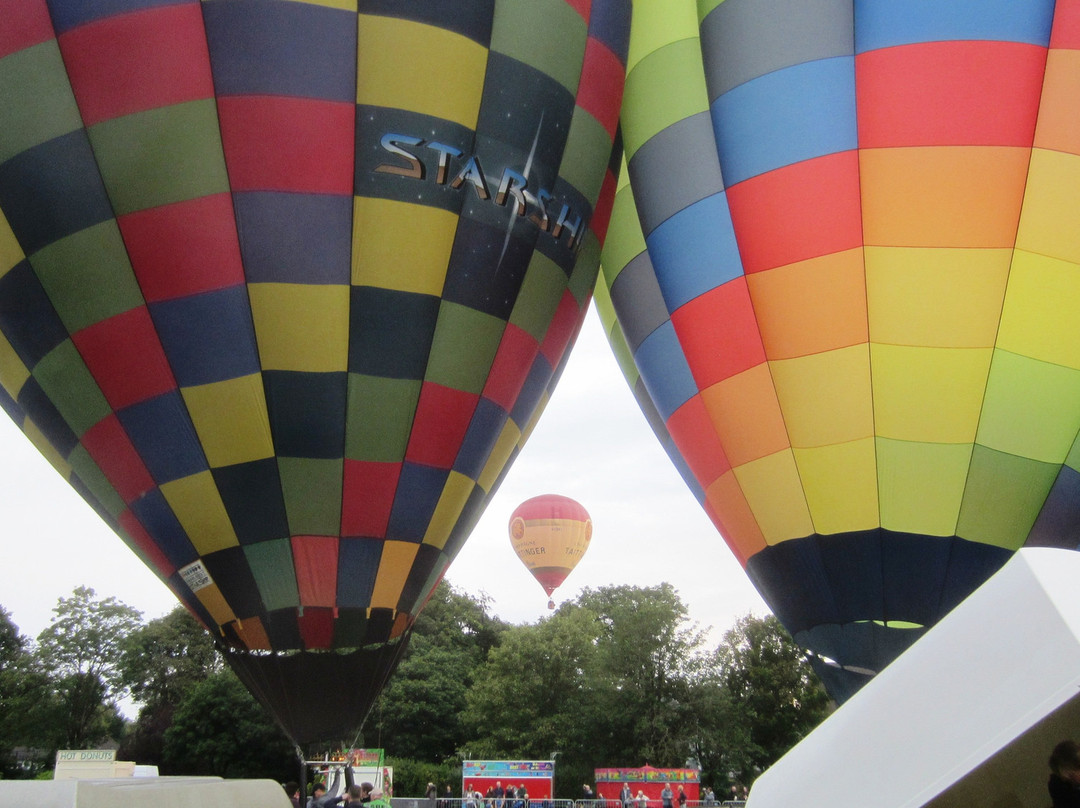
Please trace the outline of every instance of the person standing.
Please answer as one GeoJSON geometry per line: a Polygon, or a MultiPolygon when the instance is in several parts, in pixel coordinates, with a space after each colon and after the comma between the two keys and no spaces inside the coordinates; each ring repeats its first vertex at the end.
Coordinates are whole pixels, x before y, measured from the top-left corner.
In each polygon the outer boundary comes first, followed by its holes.
{"type": "Polygon", "coordinates": [[[313,786],[312,793],[307,802],[307,808],[317,808],[319,802],[326,793],[326,787],[324,783],[320,782],[316,782],[313,786]]]}
{"type": "Polygon", "coordinates": [[[673,802],[674,796],[669,783],[665,783],[661,794],[662,808],[673,808],[673,802]]]}
{"type": "Polygon", "coordinates": [[[1080,808],[1080,745],[1070,740],[1065,740],[1055,746],[1049,759],[1051,772],[1048,784],[1048,788],[1052,801],[1052,808],[1080,808]]]}
{"type": "Polygon", "coordinates": [[[627,782],[624,782],[621,791],[620,789],[619,799],[621,804],[621,808],[631,808],[631,804],[633,801],[633,794],[627,782]]]}
{"type": "Polygon", "coordinates": [[[293,808],[300,808],[300,788],[298,783],[294,781],[289,781],[283,785],[285,792],[288,797],[293,808]]]}

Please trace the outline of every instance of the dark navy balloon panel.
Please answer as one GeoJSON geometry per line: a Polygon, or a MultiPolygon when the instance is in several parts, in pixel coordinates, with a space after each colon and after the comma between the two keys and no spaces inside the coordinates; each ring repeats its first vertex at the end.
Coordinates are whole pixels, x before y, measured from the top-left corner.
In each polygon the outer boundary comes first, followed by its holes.
{"type": "MultiPolygon", "coordinates": [[[[422,607],[530,432],[580,326],[592,289],[615,188],[616,127],[626,61],[630,0],[502,0],[405,4],[366,0],[107,0],[0,0],[0,403],[51,461],[229,649],[230,661],[296,738],[358,725],[422,607]],[[308,703],[286,709],[264,653],[375,648],[389,644],[390,653],[366,657],[373,689],[340,719],[308,703]]],[[[290,662],[292,673],[317,677],[308,662],[290,662]]]]}
{"type": "Polygon", "coordinates": [[[681,3],[642,0],[636,4],[621,122],[628,169],[605,246],[603,316],[622,367],[661,441],[766,600],[802,644],[847,669],[830,668],[829,681],[839,695],[851,693],[1028,543],[1076,548],[1080,515],[1076,437],[1080,430],[1080,329],[1070,312],[1080,299],[1079,191],[1080,9],[1073,3],[890,0],[711,0],[681,3]]]}

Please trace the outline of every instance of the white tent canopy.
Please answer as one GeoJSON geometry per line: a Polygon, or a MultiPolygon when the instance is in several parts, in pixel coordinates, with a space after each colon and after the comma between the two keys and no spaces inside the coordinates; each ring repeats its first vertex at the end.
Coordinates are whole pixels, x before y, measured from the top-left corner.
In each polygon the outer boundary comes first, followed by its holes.
{"type": "Polygon", "coordinates": [[[1010,562],[759,778],[750,793],[748,808],[912,808],[922,807],[1047,808],[1047,760],[1054,745],[1063,738],[1080,739],[1080,552],[1045,548],[1019,550],[1010,562]]]}

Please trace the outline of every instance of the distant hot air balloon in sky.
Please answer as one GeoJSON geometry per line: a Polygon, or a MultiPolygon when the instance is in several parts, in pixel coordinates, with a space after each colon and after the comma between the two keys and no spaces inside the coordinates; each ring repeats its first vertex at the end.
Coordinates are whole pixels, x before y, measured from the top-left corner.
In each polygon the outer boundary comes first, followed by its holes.
{"type": "Polygon", "coordinates": [[[358,728],[400,655],[414,619],[468,534],[545,403],[589,300],[614,189],[611,164],[628,38],[629,0],[483,0],[404,3],[387,0],[0,0],[0,404],[53,464],[217,638],[236,672],[297,742],[342,738],[358,728]]]}
{"type": "Polygon", "coordinates": [[[1075,547],[1080,539],[1080,125],[1080,4],[1072,0],[777,0],[637,0],[622,119],[629,182],[620,188],[603,259],[603,318],[644,410],[696,495],[781,621],[804,646],[844,667],[818,666],[835,696],[851,694],[1025,545],[1075,547]]]}
{"type": "MultiPolygon", "coordinates": [[[[584,507],[570,497],[554,494],[546,494],[524,501],[513,511],[509,524],[510,541],[516,554],[550,598],[578,563],[588,548],[592,537],[592,520],[584,507]]],[[[554,610],[554,601],[549,599],[548,608],[554,610]]]]}

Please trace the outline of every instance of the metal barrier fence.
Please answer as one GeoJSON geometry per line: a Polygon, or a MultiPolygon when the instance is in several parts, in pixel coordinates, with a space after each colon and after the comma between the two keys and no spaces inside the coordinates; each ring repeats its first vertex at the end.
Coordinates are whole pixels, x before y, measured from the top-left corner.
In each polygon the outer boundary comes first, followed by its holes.
{"type": "MultiPolygon", "coordinates": [[[[395,797],[390,800],[392,808],[624,808],[618,799],[575,800],[553,799],[544,800],[536,799],[523,800],[515,797],[498,799],[489,798],[475,799],[449,798],[401,798],[395,797]]],[[[745,805],[745,801],[717,800],[713,801],[687,800],[682,808],[740,808],[745,805]]],[[[632,800],[628,808],[663,808],[663,802],[658,799],[632,800]]]]}

